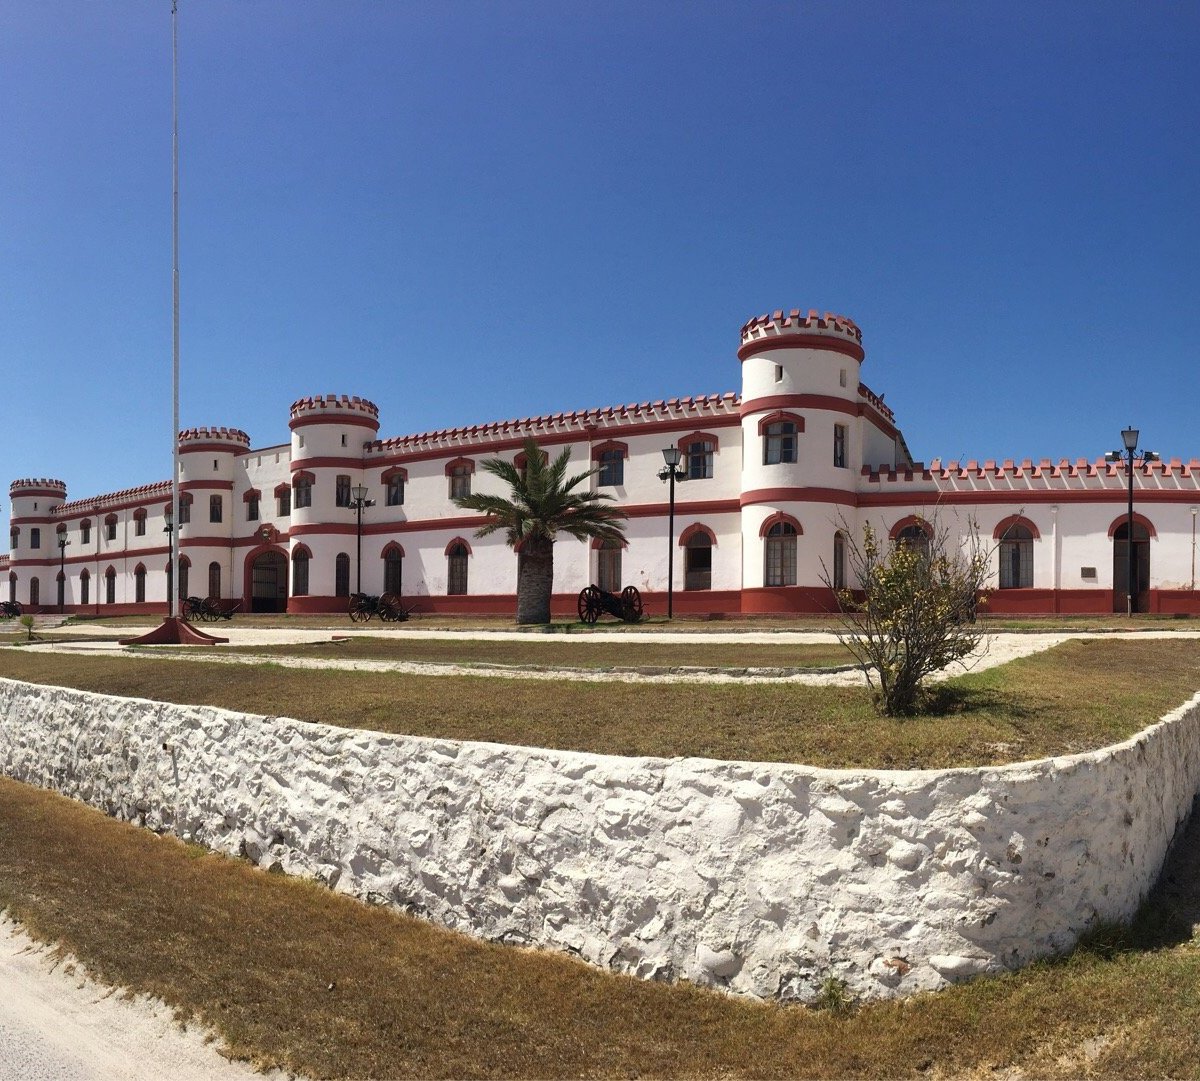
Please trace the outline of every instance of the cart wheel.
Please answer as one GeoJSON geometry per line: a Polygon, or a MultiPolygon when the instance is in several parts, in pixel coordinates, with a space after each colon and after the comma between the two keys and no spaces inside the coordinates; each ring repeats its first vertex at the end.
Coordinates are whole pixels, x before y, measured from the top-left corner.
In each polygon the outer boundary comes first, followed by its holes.
{"type": "Polygon", "coordinates": [[[202,616],[205,622],[216,622],[221,616],[221,610],[219,605],[215,599],[211,598],[207,598],[203,603],[202,612],[202,616]]]}
{"type": "Polygon", "coordinates": [[[377,605],[379,614],[381,621],[388,622],[394,622],[398,620],[400,607],[399,602],[395,595],[388,593],[384,593],[379,599],[377,605]]]}
{"type": "Polygon", "coordinates": [[[371,617],[372,611],[365,595],[357,594],[351,598],[349,605],[349,614],[352,621],[357,622],[367,622],[371,617]]]}
{"type": "Polygon", "coordinates": [[[578,613],[580,621],[587,624],[595,624],[601,612],[601,606],[598,588],[593,585],[581,590],[578,599],[578,613]]]}
{"type": "Polygon", "coordinates": [[[631,585],[626,587],[622,592],[622,609],[623,617],[626,622],[637,622],[641,620],[643,613],[643,606],[641,596],[637,588],[631,585]]]}

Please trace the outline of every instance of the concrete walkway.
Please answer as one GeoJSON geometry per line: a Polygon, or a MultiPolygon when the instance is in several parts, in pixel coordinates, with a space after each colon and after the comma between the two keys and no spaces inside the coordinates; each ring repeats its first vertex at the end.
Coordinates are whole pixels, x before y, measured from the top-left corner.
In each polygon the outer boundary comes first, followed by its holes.
{"type": "MultiPolygon", "coordinates": [[[[476,664],[469,660],[469,644],[473,641],[510,641],[578,644],[635,641],[666,643],[741,643],[785,645],[832,644],[838,637],[830,632],[751,631],[747,632],[639,632],[635,638],[624,632],[593,632],[586,635],[542,634],[507,631],[433,631],[402,628],[349,628],[337,631],[288,628],[242,628],[222,624],[219,632],[230,639],[229,646],[307,644],[357,637],[459,641],[464,645],[463,663],[289,657],[213,651],[195,652],[189,647],[144,647],[133,651],[109,640],[57,644],[50,642],[23,648],[55,653],[81,653],[215,663],[254,665],[269,662],[283,667],[443,676],[470,676],[529,680],[614,681],[641,683],[794,683],[818,686],[862,687],[867,682],[863,672],[855,668],[840,668],[829,671],[802,671],[786,674],[770,669],[682,669],[665,672],[476,664]]],[[[1073,639],[1200,639],[1200,631],[1138,631],[1134,632],[1046,633],[1000,633],[987,636],[977,652],[941,672],[939,678],[949,678],[971,671],[980,671],[1043,651],[1073,639]]],[[[71,627],[86,637],[113,633],[113,628],[71,627]]],[[[121,632],[131,637],[141,630],[128,627],[121,632]]]]}

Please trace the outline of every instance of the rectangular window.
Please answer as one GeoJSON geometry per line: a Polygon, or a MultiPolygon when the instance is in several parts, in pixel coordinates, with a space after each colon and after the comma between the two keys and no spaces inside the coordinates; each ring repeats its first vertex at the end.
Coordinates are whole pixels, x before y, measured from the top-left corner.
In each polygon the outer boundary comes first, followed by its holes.
{"type": "Polygon", "coordinates": [[[346,475],[339,475],[336,479],[336,497],[335,502],[338,507],[351,507],[351,478],[346,475]]]}
{"type": "Polygon", "coordinates": [[[277,515],[280,517],[286,517],[290,515],[291,506],[290,489],[284,489],[277,494],[277,515]]]}
{"type": "Polygon", "coordinates": [[[259,506],[259,496],[252,496],[247,502],[247,521],[258,521],[260,513],[259,506]]]}
{"type": "Polygon", "coordinates": [[[456,467],[450,477],[450,495],[451,499],[464,498],[471,494],[471,473],[464,467],[456,467]]]}
{"type": "Polygon", "coordinates": [[[89,602],[89,593],[90,579],[86,574],[80,577],[79,592],[80,590],[80,604],[86,606],[89,602]]]}
{"type": "Polygon", "coordinates": [[[116,537],[116,521],[110,521],[105,523],[105,527],[106,540],[111,541],[115,541],[116,537]]]}
{"type": "Polygon", "coordinates": [[[106,584],[105,589],[105,604],[115,604],[115,574],[107,574],[105,580],[106,584]]]}
{"type": "Polygon", "coordinates": [[[80,531],[80,543],[85,545],[90,543],[90,524],[81,524],[80,531]]]}
{"type": "Polygon", "coordinates": [[[686,467],[688,478],[693,480],[700,479],[710,479],[713,475],[713,443],[708,441],[695,441],[687,445],[686,454],[686,467]]]}
{"type": "Polygon", "coordinates": [[[386,505],[391,506],[396,506],[403,505],[404,501],[404,477],[401,475],[395,475],[388,479],[387,484],[386,505]]]}
{"type": "Polygon", "coordinates": [[[191,499],[182,497],[180,499],[177,518],[180,525],[187,524],[190,522],[190,517],[191,499]]]}
{"type": "Polygon", "coordinates": [[[847,426],[840,424],[835,424],[834,429],[834,442],[833,463],[835,467],[844,468],[847,466],[846,450],[847,434],[847,426]]]}
{"type": "Polygon", "coordinates": [[[221,495],[212,495],[210,498],[210,523],[220,523],[223,519],[223,501],[221,495]]]}
{"type": "Polygon", "coordinates": [[[764,464],[795,463],[797,459],[796,425],[788,420],[767,425],[764,434],[764,464]]]}
{"type": "Polygon", "coordinates": [[[306,480],[296,480],[294,487],[294,498],[293,505],[295,509],[307,508],[311,506],[311,483],[306,480]]]}
{"type": "Polygon", "coordinates": [[[144,536],[146,532],[146,519],[144,515],[139,515],[135,517],[135,536],[144,536]]]}
{"type": "Polygon", "coordinates": [[[307,595],[309,591],[309,560],[307,554],[299,553],[293,558],[293,594],[297,596],[307,595]]]}
{"type": "Polygon", "coordinates": [[[40,549],[40,528],[36,527],[32,527],[30,531],[30,547],[34,549],[40,549]]]}
{"type": "Polygon", "coordinates": [[[598,479],[598,486],[619,486],[623,484],[623,472],[624,456],[620,450],[609,450],[601,452],[598,479]]]}

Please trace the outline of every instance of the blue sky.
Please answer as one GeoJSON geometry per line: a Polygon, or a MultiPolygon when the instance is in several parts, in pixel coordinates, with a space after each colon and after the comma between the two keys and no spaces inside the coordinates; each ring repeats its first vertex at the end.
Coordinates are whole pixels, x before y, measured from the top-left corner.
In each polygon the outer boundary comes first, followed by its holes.
{"type": "MultiPolygon", "coordinates": [[[[1191,4],[1135,3],[567,3],[368,0],[180,0],[182,327],[182,423],[241,426],[258,446],[285,441],[290,401],[312,393],[360,393],[381,405],[384,436],[512,417],[738,388],[737,333],[747,317],[779,307],[826,308],[853,317],[864,330],[864,381],[887,397],[917,458],[1098,456],[1130,421],[1163,456],[1198,457],[1200,82],[1200,9],[1191,4]]],[[[168,477],[170,449],[170,0],[4,0],[0,7],[0,354],[5,388],[0,453],[8,477],[58,475],[77,497],[168,477]]]]}

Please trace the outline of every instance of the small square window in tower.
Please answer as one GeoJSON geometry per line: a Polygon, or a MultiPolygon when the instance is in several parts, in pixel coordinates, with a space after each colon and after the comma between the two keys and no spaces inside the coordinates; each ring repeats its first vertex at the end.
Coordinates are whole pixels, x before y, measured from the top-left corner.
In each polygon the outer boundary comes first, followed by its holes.
{"type": "Polygon", "coordinates": [[[338,475],[336,479],[336,495],[335,502],[336,506],[348,508],[351,504],[351,477],[347,475],[338,475]]]}

